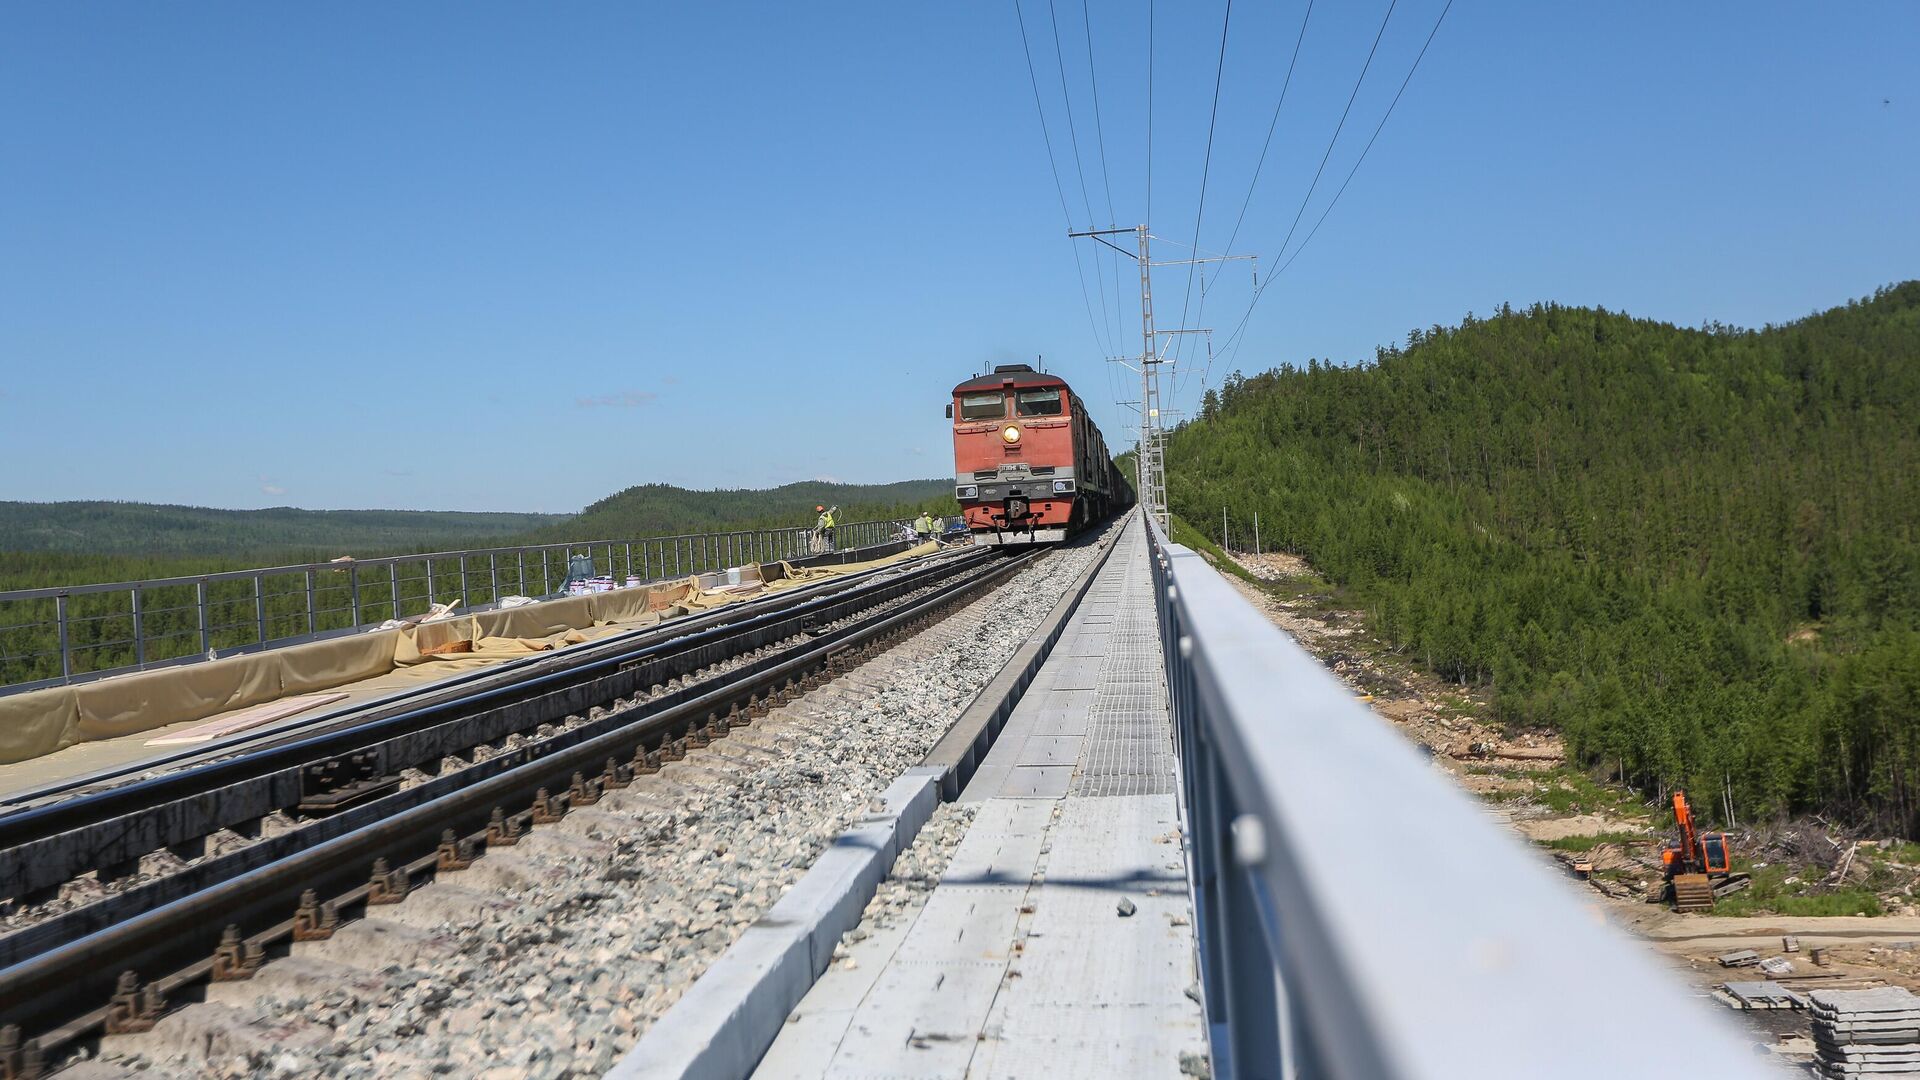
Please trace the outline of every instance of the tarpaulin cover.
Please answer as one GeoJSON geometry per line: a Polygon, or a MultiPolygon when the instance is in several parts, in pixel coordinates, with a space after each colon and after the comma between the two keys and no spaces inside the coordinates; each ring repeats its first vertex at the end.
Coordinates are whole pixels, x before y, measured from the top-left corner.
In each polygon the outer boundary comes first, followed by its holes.
{"type": "Polygon", "coordinates": [[[388,629],[372,630],[248,654],[0,697],[0,763],[24,761],[85,741],[114,738],[210,717],[292,695],[339,688],[349,690],[348,705],[488,665],[585,642],[688,613],[932,553],[939,545],[928,543],[885,558],[827,567],[797,567],[784,563],[742,568],[740,585],[726,585],[724,575],[709,574],[637,588],[587,594],[388,629]]]}

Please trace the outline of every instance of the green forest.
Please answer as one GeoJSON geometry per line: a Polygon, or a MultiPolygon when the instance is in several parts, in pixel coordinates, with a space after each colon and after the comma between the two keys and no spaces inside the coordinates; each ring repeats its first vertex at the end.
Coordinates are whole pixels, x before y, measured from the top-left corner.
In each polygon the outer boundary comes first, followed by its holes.
{"type": "Polygon", "coordinates": [[[1583,763],[1654,793],[1682,786],[1731,796],[1740,817],[1814,811],[1915,835],[1920,829],[1920,292],[1918,281],[1795,322],[1753,330],[1713,324],[1692,330],[1602,310],[1539,304],[1423,331],[1353,367],[1315,361],[1227,381],[1169,441],[1170,495],[1175,512],[1217,537],[1223,507],[1240,528],[1258,512],[1266,546],[1296,552],[1366,608],[1378,633],[1438,675],[1489,690],[1502,722],[1558,728],[1583,763]]]}
{"type": "MultiPolygon", "coordinates": [[[[799,483],[768,490],[695,491],[661,484],[636,486],[596,502],[577,515],[487,514],[422,511],[310,511],[288,508],[236,511],[129,503],[0,503],[0,590],[188,577],[265,567],[477,548],[637,540],[649,537],[813,526],[816,504],[839,505],[838,521],[907,520],[921,512],[958,513],[950,479],[875,485],[799,483]]],[[[205,584],[208,627],[201,629],[200,583],[186,583],[142,590],[140,619],[146,662],[223,649],[425,612],[430,600],[476,605],[510,594],[542,595],[566,579],[565,552],[470,560],[463,575],[458,559],[413,560],[398,567],[370,566],[267,576],[257,597],[251,576],[205,584]]],[[[137,663],[131,592],[78,594],[68,599],[68,659],[77,673],[137,663]]],[[[61,673],[56,599],[0,601],[0,685],[56,677],[61,673]]],[[[594,547],[600,573],[636,572],[651,578],[716,567],[747,556],[735,547],[685,544],[594,547]]]]}
{"type": "Polygon", "coordinates": [[[533,535],[554,540],[630,537],[749,528],[772,528],[814,525],[816,505],[839,505],[839,521],[911,519],[925,509],[937,514],[958,514],[951,478],[942,478],[875,485],[856,485],[812,481],[789,484],[770,489],[692,490],[661,484],[647,484],[629,488],[591,504],[574,517],[548,525],[533,535]]]}
{"type": "Polygon", "coordinates": [[[252,511],[110,501],[40,503],[0,501],[0,548],[10,552],[42,551],[124,555],[187,555],[270,559],[277,553],[307,554],[331,549],[336,555],[352,550],[432,550],[515,536],[569,520],[562,515],[383,510],[345,510],[319,511],[280,507],[252,511]]]}

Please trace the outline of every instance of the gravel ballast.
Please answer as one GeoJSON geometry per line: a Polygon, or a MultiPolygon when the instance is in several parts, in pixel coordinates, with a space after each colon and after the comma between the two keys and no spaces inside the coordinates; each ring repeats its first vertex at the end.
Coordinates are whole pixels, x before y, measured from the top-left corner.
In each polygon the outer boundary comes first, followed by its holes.
{"type": "MultiPolygon", "coordinates": [[[[93,1073],[109,1064],[151,1076],[475,1076],[491,1078],[597,1076],[611,1065],[738,935],[798,880],[826,844],[865,813],[876,796],[924,755],[1094,558],[1098,547],[1090,541],[1056,551],[998,588],[867,664],[715,743],[530,833],[517,846],[492,849],[468,870],[443,875],[397,906],[376,908],[328,941],[298,944],[291,958],[269,962],[251,982],[216,985],[207,1000],[164,1018],[152,1033],[108,1039],[93,1073]]],[[[901,859],[867,910],[879,918],[930,888],[965,828],[965,813],[943,806],[901,859]]]]}

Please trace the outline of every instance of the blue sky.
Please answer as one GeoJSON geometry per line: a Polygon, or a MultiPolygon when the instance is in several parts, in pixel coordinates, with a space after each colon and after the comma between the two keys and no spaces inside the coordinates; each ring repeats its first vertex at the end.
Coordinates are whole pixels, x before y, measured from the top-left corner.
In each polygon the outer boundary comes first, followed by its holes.
{"type": "MultiPolygon", "coordinates": [[[[950,473],[944,393],[973,369],[1039,354],[1093,398],[1113,444],[1126,444],[1125,376],[1100,357],[1138,348],[1137,274],[1082,247],[1083,299],[1010,1],[956,4],[455,5],[11,4],[0,8],[0,499],[114,498],[216,505],[567,511],[633,482],[755,487],[814,477],[870,482],[950,473]]],[[[1320,232],[1257,304],[1231,365],[1250,371],[1314,356],[1352,363],[1407,332],[1511,301],[1598,304],[1686,324],[1784,321],[1919,273],[1920,4],[1550,4],[1457,0],[1385,130],[1320,232]]],[[[1224,4],[1162,0],[1155,6],[1151,223],[1164,258],[1193,240],[1203,159],[1209,174],[1199,246],[1218,251],[1239,214],[1298,32],[1304,3],[1242,0],[1232,7],[1210,161],[1205,154],[1224,4]]],[[[1147,3],[1088,2],[1101,116],[1096,128],[1080,4],[1058,0],[1059,60],[1046,0],[1022,0],[1039,88],[1074,225],[1136,224],[1146,209],[1147,3]]],[[[1235,244],[1268,274],[1358,76],[1386,3],[1316,4],[1265,166],[1235,244]]],[[[1406,74],[1445,0],[1399,0],[1299,231],[1316,221],[1406,74]]],[[[1253,271],[1230,263],[1188,320],[1230,331],[1247,311],[1253,271]]],[[[1154,278],[1161,326],[1177,322],[1187,274],[1165,267],[1154,278]]],[[[1183,404],[1228,370],[1191,342],[1183,404]]]]}

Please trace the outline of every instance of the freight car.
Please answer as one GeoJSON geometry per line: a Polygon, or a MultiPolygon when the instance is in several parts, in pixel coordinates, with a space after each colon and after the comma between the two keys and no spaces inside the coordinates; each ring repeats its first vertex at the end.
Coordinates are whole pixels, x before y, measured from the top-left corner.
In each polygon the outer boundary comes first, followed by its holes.
{"type": "Polygon", "coordinates": [[[1114,466],[1102,436],[1085,407],[1063,379],[1022,364],[1000,366],[956,386],[946,414],[953,420],[957,498],[974,541],[987,544],[1058,542],[1132,501],[1133,491],[1114,466]]]}

